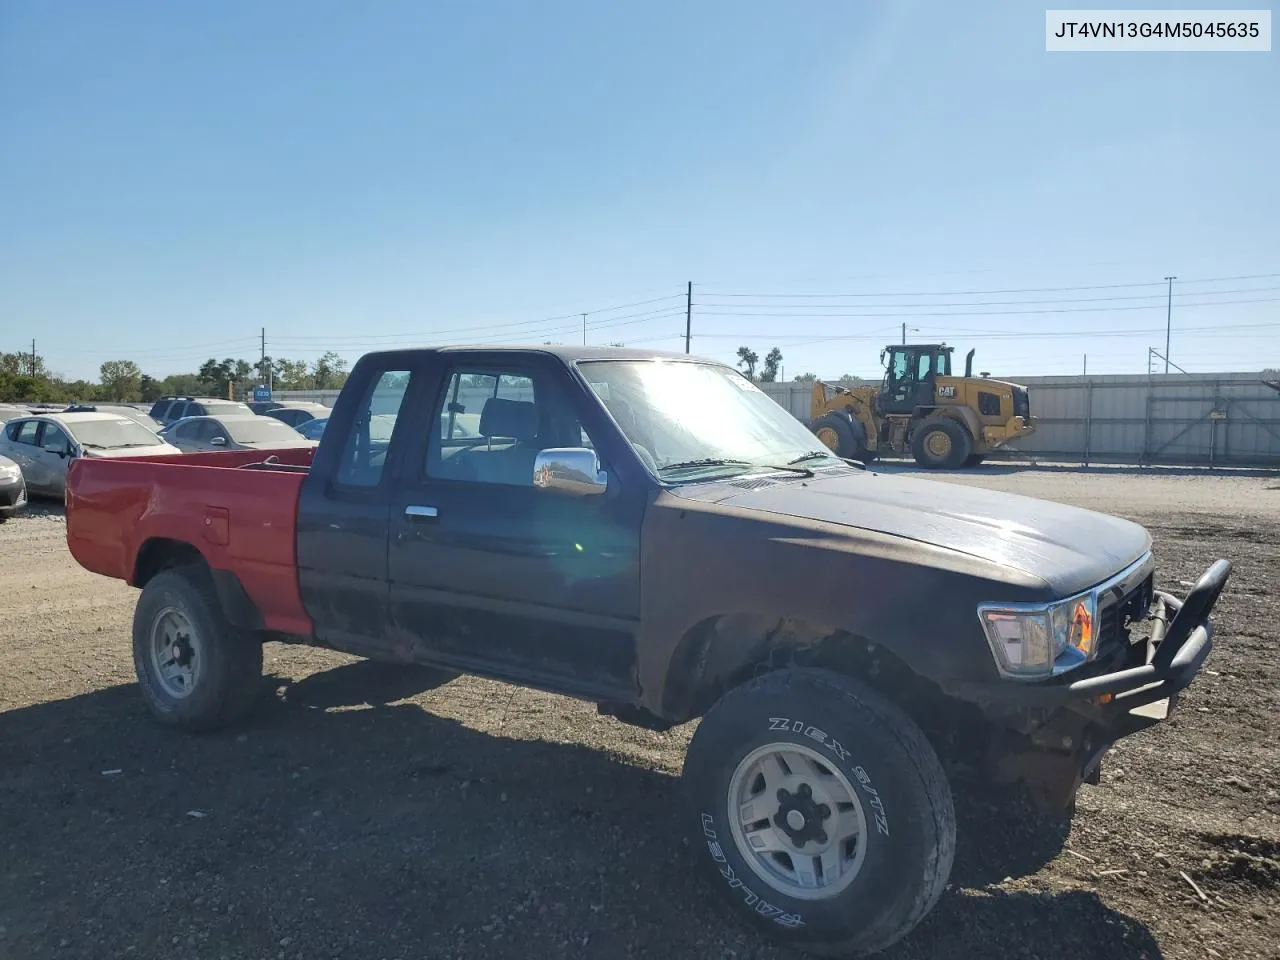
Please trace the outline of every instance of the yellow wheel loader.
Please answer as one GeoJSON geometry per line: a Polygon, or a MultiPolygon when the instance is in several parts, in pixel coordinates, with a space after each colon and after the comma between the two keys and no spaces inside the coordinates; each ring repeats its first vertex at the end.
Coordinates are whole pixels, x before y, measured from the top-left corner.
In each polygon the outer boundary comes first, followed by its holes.
{"type": "Polygon", "coordinates": [[[978,465],[989,452],[1035,431],[1035,418],[1030,416],[1028,392],[1024,386],[972,375],[973,349],[967,354],[964,377],[951,375],[952,348],[943,344],[888,346],[880,354],[886,370],[880,387],[870,385],[847,388],[814,381],[809,427],[825,445],[842,457],[868,462],[883,454],[908,455],[925,468],[954,469],[978,465]]]}

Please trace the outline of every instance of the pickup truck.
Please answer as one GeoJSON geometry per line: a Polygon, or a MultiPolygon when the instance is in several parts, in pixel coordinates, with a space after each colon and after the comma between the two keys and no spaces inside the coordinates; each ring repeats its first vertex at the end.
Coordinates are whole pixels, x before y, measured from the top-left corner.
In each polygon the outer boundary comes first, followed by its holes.
{"type": "Polygon", "coordinates": [[[161,723],[207,731],[243,718],[259,695],[264,641],[316,644],[373,658],[454,668],[595,701],[601,713],[659,730],[697,719],[682,777],[689,804],[687,826],[711,883],[749,923],[786,945],[819,954],[875,952],[907,934],[935,905],[951,869],[957,825],[943,758],[986,757],[991,775],[1027,787],[1040,802],[1068,811],[1081,782],[1091,779],[1110,744],[1164,719],[1211,650],[1211,612],[1231,568],[1218,560],[1182,600],[1157,588],[1149,533],[1128,521],[1049,502],[873,471],[821,449],[807,429],[732,367],[688,357],[616,348],[454,348],[375,352],[358,360],[317,448],[74,461],[68,479],[66,532],[71,553],[86,568],[141,588],[133,625],[133,654],[142,697],[161,723]]]}

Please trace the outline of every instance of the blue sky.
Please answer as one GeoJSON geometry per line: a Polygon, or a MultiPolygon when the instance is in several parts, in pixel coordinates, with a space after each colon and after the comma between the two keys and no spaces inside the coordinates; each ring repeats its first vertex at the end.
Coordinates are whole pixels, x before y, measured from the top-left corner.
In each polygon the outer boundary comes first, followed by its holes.
{"type": "Polygon", "coordinates": [[[1165,274],[1176,274],[1172,360],[1190,370],[1250,370],[1280,362],[1280,54],[1046,54],[1043,8],[1021,2],[962,4],[811,2],[586,3],[260,2],[6,2],[0,9],[0,350],[28,349],[33,335],[53,370],[92,377],[103,359],[135,358],[153,376],[192,369],[210,355],[256,357],[261,326],[271,355],[310,359],[331,346],[352,360],[367,349],[420,342],[580,340],[583,310],[591,339],[682,350],[684,283],[694,280],[694,352],[729,360],[739,344],[783,349],[786,373],[874,373],[879,348],[909,323],[912,337],[978,347],[980,368],[1007,375],[1075,372],[1088,352],[1090,372],[1145,372],[1148,346],[1163,346],[1165,274]]]}

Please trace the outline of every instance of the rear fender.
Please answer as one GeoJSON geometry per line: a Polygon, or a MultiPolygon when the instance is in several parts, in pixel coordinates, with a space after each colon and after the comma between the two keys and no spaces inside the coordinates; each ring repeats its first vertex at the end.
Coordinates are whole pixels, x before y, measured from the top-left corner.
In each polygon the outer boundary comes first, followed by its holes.
{"type": "Polygon", "coordinates": [[[144,543],[138,553],[129,583],[141,589],[160,571],[177,567],[193,567],[210,577],[224,615],[231,624],[245,629],[256,630],[265,629],[262,614],[245,589],[238,576],[232,571],[211,568],[207,559],[197,547],[184,541],[162,538],[152,538],[144,543]]]}

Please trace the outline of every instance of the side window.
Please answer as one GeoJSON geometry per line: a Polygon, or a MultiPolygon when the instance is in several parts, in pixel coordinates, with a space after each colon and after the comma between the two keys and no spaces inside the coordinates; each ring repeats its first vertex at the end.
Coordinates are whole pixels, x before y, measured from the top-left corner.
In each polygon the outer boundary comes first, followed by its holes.
{"type": "Polygon", "coordinates": [[[208,412],[202,404],[191,402],[186,405],[183,416],[206,416],[208,412]]]}
{"type": "Polygon", "coordinates": [[[890,370],[892,379],[900,381],[906,379],[908,375],[907,356],[904,351],[894,351],[892,354],[892,361],[890,370]]]}
{"type": "Polygon", "coordinates": [[[167,407],[169,407],[172,401],[162,400],[154,402],[149,414],[153,418],[158,419],[162,417],[167,407]]]}
{"type": "Polygon", "coordinates": [[[68,438],[62,430],[52,424],[45,424],[40,443],[42,447],[54,453],[65,454],[70,452],[70,443],[68,438]]]}
{"type": "Polygon", "coordinates": [[[37,433],[40,425],[39,421],[32,420],[24,421],[20,424],[15,438],[16,442],[35,446],[37,441],[37,433]]]}
{"type": "Polygon", "coordinates": [[[345,440],[336,475],[336,483],[352,487],[374,487],[380,482],[395,423],[411,379],[410,370],[394,370],[386,372],[366,390],[354,424],[345,440]]]}
{"type": "Polygon", "coordinates": [[[549,378],[538,374],[457,369],[449,378],[438,408],[427,450],[426,474],[433,478],[532,487],[534,461],[539,451],[551,447],[591,446],[590,441],[563,394],[549,378]]]}
{"type": "Polygon", "coordinates": [[[176,420],[182,418],[185,414],[185,409],[189,404],[184,401],[174,401],[165,415],[171,420],[176,420]]]}
{"type": "Polygon", "coordinates": [[[921,354],[918,359],[917,381],[922,382],[926,381],[932,372],[932,362],[933,358],[931,354],[921,354]]]}

